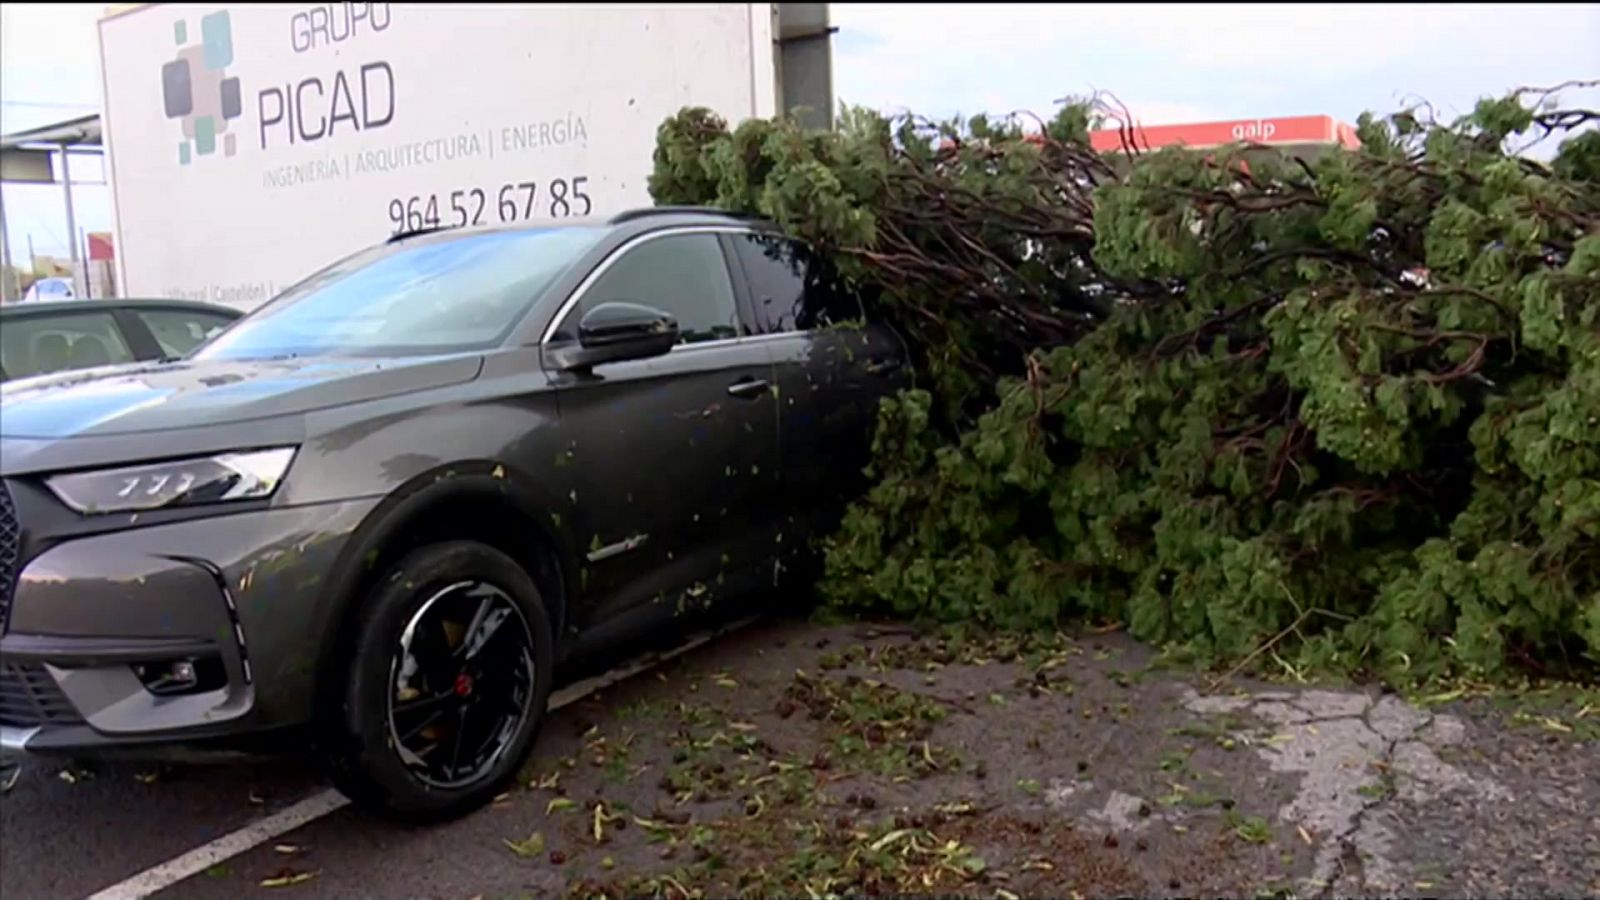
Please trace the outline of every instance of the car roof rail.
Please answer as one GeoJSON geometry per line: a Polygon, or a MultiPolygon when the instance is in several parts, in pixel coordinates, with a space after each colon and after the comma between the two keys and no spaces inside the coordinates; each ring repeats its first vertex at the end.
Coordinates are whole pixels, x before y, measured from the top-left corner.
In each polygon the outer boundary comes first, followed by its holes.
{"type": "Polygon", "coordinates": [[[759,217],[748,214],[729,211],[706,206],[669,206],[662,206],[637,208],[616,214],[607,223],[611,225],[617,225],[657,215],[692,215],[713,216],[736,219],[753,220],[759,217]]]}
{"type": "Polygon", "coordinates": [[[411,238],[451,230],[458,226],[431,226],[415,230],[399,232],[391,236],[386,240],[385,244],[393,244],[411,238]]]}

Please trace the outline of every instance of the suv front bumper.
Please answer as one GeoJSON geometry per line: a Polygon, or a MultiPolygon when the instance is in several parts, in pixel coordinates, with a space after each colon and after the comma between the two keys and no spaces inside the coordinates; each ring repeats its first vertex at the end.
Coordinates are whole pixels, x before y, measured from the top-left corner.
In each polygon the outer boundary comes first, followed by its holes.
{"type": "Polygon", "coordinates": [[[302,725],[312,717],[315,674],[326,638],[337,632],[339,598],[329,582],[349,538],[378,501],[373,499],[276,509],[265,508],[62,540],[27,561],[18,575],[0,648],[0,751],[122,756],[210,743],[302,725]],[[190,693],[161,695],[150,690],[137,667],[161,668],[180,661],[202,662],[209,676],[190,693]]]}

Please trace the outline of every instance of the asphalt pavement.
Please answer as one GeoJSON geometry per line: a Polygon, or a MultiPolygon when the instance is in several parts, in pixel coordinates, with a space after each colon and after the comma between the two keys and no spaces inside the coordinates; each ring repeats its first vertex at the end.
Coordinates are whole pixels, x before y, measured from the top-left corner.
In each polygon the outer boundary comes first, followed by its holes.
{"type": "Polygon", "coordinates": [[[0,798],[0,897],[12,900],[86,897],[142,871],[216,839],[316,792],[324,785],[310,765],[288,761],[172,767],[132,764],[96,764],[88,772],[62,763],[25,762],[13,788],[0,798]]]}
{"type": "MultiPolygon", "coordinates": [[[[81,762],[32,757],[0,775],[0,896],[6,900],[46,900],[89,897],[116,886],[122,896],[139,896],[126,882],[257,823],[269,823],[280,813],[332,789],[310,758],[268,758],[201,764],[160,764],[144,762],[81,762]]],[[[648,640],[562,672],[551,703],[563,706],[698,648],[748,624],[748,620],[719,619],[702,622],[700,630],[676,638],[648,640]]],[[[359,844],[362,835],[380,834],[391,825],[342,808],[322,818],[336,830],[350,831],[359,844]]],[[[232,871],[225,860],[197,875],[198,896],[215,896],[211,880],[232,871]]],[[[410,896],[403,882],[380,889],[368,896],[410,896]]]]}
{"type": "MultiPolygon", "coordinates": [[[[488,898],[665,892],[661,885],[686,885],[691,893],[799,895],[867,857],[880,869],[855,874],[892,892],[927,884],[970,896],[1106,896],[1600,896],[1600,836],[1592,813],[1600,799],[1600,708],[1591,692],[1419,702],[1369,688],[1230,681],[1155,666],[1150,650],[1120,635],[1085,635],[1022,651],[984,646],[953,649],[898,629],[764,622],[718,638],[620,683],[568,685],[517,788],[478,813],[432,828],[396,825],[344,806],[292,827],[256,834],[237,854],[160,882],[159,898],[275,897],[488,898]],[[983,864],[913,866],[916,855],[863,856],[857,845],[885,846],[922,827],[938,836],[923,849],[958,846],[983,864]],[[810,870],[788,865],[796,826],[814,843],[810,870]],[[941,709],[921,731],[901,733],[905,713],[941,709]]],[[[57,764],[30,764],[0,801],[0,898],[86,898],[248,827],[283,820],[328,790],[307,762],[276,761],[200,766],[99,765],[90,773],[57,764]]]]}

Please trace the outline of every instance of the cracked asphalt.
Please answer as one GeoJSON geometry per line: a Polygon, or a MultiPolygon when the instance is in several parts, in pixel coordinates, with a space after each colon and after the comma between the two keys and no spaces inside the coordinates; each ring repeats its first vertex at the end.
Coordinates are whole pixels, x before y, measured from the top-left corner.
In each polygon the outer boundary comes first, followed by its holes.
{"type": "MultiPolygon", "coordinates": [[[[1238,738],[1253,749],[1271,770],[1299,775],[1298,792],[1278,812],[1278,817],[1320,838],[1313,869],[1298,887],[1306,894],[1342,896],[1462,890],[1470,894],[1491,890],[1550,890],[1551,884],[1500,878],[1492,884],[1463,871],[1463,858],[1446,859],[1442,853],[1420,860],[1409,845],[1412,832],[1400,826],[1402,818],[1430,821],[1435,829],[1448,822],[1448,813],[1465,808],[1490,815],[1515,805],[1519,797],[1490,770],[1472,772],[1442,760],[1439,752],[1465,743],[1468,727],[1459,716],[1423,711],[1396,696],[1321,690],[1294,692],[1270,690],[1242,696],[1202,696],[1190,690],[1184,707],[1201,715],[1244,712],[1276,728],[1264,741],[1256,731],[1239,732],[1238,738]]],[[[1591,891],[1600,887],[1594,862],[1600,852],[1600,836],[1590,834],[1571,848],[1585,858],[1564,875],[1591,891]]]]}
{"type": "MultiPolygon", "coordinates": [[[[618,896],[637,890],[675,896],[798,893],[821,876],[761,855],[792,856],[793,841],[762,830],[806,825],[843,843],[913,823],[981,858],[957,882],[915,883],[910,873],[876,873],[887,888],[982,896],[1425,896],[1600,896],[1600,752],[1587,705],[1517,717],[1515,704],[1454,700],[1423,707],[1375,689],[1233,681],[1210,693],[1208,676],[1157,667],[1151,650],[1118,634],[1081,634],[1027,653],[981,644],[952,646],[898,627],[773,621],[753,626],[554,714],[525,773],[527,787],[458,822],[428,830],[394,826],[346,808],[166,890],[161,896],[453,897],[618,896]],[[945,711],[907,758],[929,760],[926,771],[848,763],[836,722],[794,713],[795,690],[820,678],[840,689],[865,684],[945,711]],[[741,772],[791,771],[794,760],[813,761],[786,798],[741,772]],[[694,853],[676,853],[669,821],[698,831],[694,853]],[[624,810],[655,826],[590,832],[624,810]],[[685,758],[721,773],[684,791],[685,758]],[[292,888],[261,887],[287,872],[313,876],[292,888]],[[508,848],[536,834],[544,851],[527,855],[508,848]]],[[[136,767],[101,767],[91,779],[62,780],[56,767],[33,766],[0,802],[0,897],[80,897],[318,789],[321,782],[291,763],[176,770],[149,784],[136,767]]]]}

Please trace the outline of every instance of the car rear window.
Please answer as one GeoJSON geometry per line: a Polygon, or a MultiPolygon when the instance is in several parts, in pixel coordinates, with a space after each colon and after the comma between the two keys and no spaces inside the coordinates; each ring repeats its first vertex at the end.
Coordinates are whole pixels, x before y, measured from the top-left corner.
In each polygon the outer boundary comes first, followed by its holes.
{"type": "Polygon", "coordinates": [[[130,362],[134,358],[110,312],[73,312],[53,315],[21,315],[8,318],[0,329],[0,368],[7,380],[108,364],[130,362]]]}
{"type": "Polygon", "coordinates": [[[745,274],[758,321],[765,334],[810,330],[863,319],[861,300],[848,290],[831,268],[798,241],[770,234],[750,233],[733,237],[733,241],[745,274]]]}

